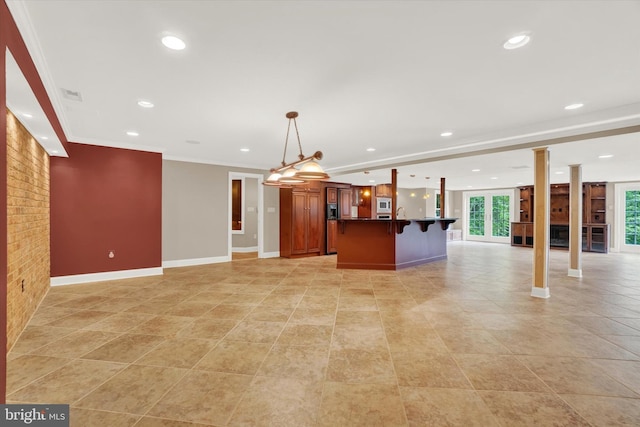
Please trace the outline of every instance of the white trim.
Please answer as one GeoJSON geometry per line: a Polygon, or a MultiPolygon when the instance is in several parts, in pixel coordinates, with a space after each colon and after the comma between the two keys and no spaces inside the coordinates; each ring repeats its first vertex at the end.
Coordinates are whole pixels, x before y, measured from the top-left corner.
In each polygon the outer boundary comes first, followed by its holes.
{"type": "Polygon", "coordinates": [[[541,288],[533,286],[532,288],[531,295],[532,297],[541,298],[549,298],[550,296],[549,287],[541,288]]]}
{"type": "Polygon", "coordinates": [[[221,257],[213,257],[201,258],[189,259],[175,260],[163,261],[163,268],[171,268],[192,266],[208,264],[212,264],[226,262],[230,262],[231,258],[227,256],[223,256],[221,257]]]}
{"type": "Polygon", "coordinates": [[[272,252],[263,252],[263,254],[262,258],[278,258],[280,257],[280,253],[279,251],[276,251],[272,252]]]}
{"type": "Polygon", "coordinates": [[[245,235],[245,216],[246,204],[245,200],[246,196],[245,178],[243,175],[242,177],[230,178],[230,203],[229,201],[230,211],[229,218],[232,219],[233,217],[233,186],[232,184],[233,180],[240,180],[241,184],[240,185],[241,196],[240,207],[241,217],[240,222],[241,226],[240,230],[231,230],[231,233],[234,234],[245,235]]]}
{"type": "Polygon", "coordinates": [[[232,244],[233,235],[231,227],[232,207],[232,193],[231,188],[233,179],[238,179],[242,178],[244,183],[244,178],[255,178],[257,182],[258,197],[257,204],[258,213],[257,218],[257,235],[258,243],[257,247],[258,254],[258,258],[264,258],[264,214],[265,210],[264,205],[264,189],[262,183],[265,177],[261,174],[248,173],[229,171],[228,176],[228,208],[227,227],[228,231],[227,242],[227,255],[229,262],[232,258],[233,249],[232,244]]]}
{"type": "Polygon", "coordinates": [[[469,241],[477,241],[510,244],[511,240],[510,229],[508,237],[495,237],[490,235],[492,196],[499,195],[505,195],[509,197],[510,204],[509,209],[509,223],[514,222],[516,217],[516,201],[520,199],[516,195],[516,188],[506,188],[504,189],[476,190],[463,191],[463,200],[461,224],[462,232],[462,240],[469,241]],[[468,232],[468,227],[469,223],[468,218],[470,197],[482,196],[490,202],[485,203],[485,231],[489,231],[489,235],[483,236],[471,236],[468,232]]]}
{"type": "Polygon", "coordinates": [[[163,275],[163,267],[154,267],[152,268],[147,268],[95,273],[82,274],[65,276],[51,277],[50,280],[50,285],[53,286],[69,285],[122,279],[134,278],[150,276],[163,275]]]}
{"type": "MultiPolygon", "coordinates": [[[[614,246],[609,248],[612,252],[640,253],[640,247],[625,244],[625,207],[626,191],[633,191],[640,190],[640,182],[634,182],[618,183],[614,184],[615,204],[615,221],[613,225],[614,246]]],[[[607,209],[608,211],[610,201],[607,201],[608,204],[607,209]]]]}
{"type": "Polygon", "coordinates": [[[254,252],[258,251],[258,247],[256,246],[252,246],[254,247],[236,247],[232,248],[232,252],[237,253],[243,253],[254,252]]]}
{"type": "Polygon", "coordinates": [[[582,276],[582,269],[573,269],[569,268],[568,271],[568,276],[570,277],[581,278],[582,276]]]}

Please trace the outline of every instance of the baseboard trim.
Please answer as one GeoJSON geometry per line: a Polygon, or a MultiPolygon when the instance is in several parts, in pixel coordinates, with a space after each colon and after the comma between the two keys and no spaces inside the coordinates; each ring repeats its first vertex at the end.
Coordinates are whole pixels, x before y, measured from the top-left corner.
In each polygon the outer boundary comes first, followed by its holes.
{"type": "Polygon", "coordinates": [[[549,298],[550,296],[549,288],[547,287],[545,288],[535,287],[536,286],[532,287],[531,295],[532,297],[543,298],[549,298]]]}
{"type": "Polygon", "coordinates": [[[232,252],[237,253],[243,253],[254,252],[258,252],[258,247],[256,246],[252,247],[236,247],[232,248],[232,252]]]}
{"type": "Polygon", "coordinates": [[[262,258],[278,258],[280,257],[280,253],[279,251],[275,251],[273,252],[264,252],[262,258]]]}
{"type": "Polygon", "coordinates": [[[212,257],[189,259],[175,260],[165,261],[164,260],[162,264],[164,268],[169,268],[184,267],[211,264],[226,262],[230,262],[231,258],[227,256],[222,256],[220,257],[212,257]]]}
{"type": "Polygon", "coordinates": [[[568,275],[569,277],[580,278],[582,277],[582,269],[570,269],[572,268],[568,269],[568,275]]]}
{"type": "Polygon", "coordinates": [[[163,267],[156,267],[152,268],[148,268],[116,271],[84,274],[73,275],[53,277],[50,278],[50,286],[59,286],[97,282],[122,279],[143,277],[161,275],[163,274],[163,267]]]}

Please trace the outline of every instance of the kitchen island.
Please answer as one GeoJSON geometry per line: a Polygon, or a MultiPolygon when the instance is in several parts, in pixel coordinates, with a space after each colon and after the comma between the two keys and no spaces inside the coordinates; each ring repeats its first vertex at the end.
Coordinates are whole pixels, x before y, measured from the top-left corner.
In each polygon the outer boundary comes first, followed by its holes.
{"type": "Polygon", "coordinates": [[[337,251],[337,268],[354,269],[395,270],[445,259],[447,258],[447,241],[446,230],[457,218],[390,219],[389,219],[342,219],[338,220],[337,251]]]}

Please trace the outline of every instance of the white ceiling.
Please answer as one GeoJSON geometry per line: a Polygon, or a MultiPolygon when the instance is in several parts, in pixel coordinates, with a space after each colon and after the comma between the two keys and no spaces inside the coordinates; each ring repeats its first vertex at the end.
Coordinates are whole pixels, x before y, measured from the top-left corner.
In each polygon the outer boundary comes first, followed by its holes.
{"type": "MultiPolygon", "coordinates": [[[[496,188],[532,183],[532,147],[548,139],[640,124],[640,1],[126,1],[7,1],[38,68],[69,141],[163,152],[164,158],[265,169],[280,165],[289,111],[299,111],[298,125],[304,154],[323,151],[322,164],[335,181],[363,184],[390,182],[390,167],[397,166],[401,188],[439,187],[440,177],[447,177],[447,189],[496,188]],[[519,50],[504,50],[503,41],[521,31],[529,31],[533,41],[519,50]],[[164,34],[178,35],[188,44],[184,51],[168,51],[159,40],[164,34]],[[81,93],[82,102],[63,98],[62,88],[81,93]],[[145,110],[136,104],[140,98],[154,102],[155,108],[145,110]],[[563,107],[574,102],[585,103],[582,109],[567,111],[563,107]],[[459,157],[480,150],[497,154],[459,157]],[[138,137],[125,135],[128,130],[138,131],[138,137]],[[453,136],[439,136],[448,129],[453,136]]],[[[640,133],[551,145],[551,180],[568,182],[568,164],[583,164],[583,180],[640,181],[640,133]],[[614,158],[598,159],[600,154],[614,154],[614,158]]],[[[297,159],[295,139],[290,138],[287,162],[297,159]]],[[[19,94],[8,98],[20,109],[19,94]]]]}

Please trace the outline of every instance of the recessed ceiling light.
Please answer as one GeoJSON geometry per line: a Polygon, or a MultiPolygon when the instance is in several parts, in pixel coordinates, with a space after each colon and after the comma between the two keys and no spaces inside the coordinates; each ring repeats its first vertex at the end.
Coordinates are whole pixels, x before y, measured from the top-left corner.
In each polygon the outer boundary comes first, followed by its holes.
{"type": "Polygon", "coordinates": [[[367,148],[366,151],[371,152],[376,151],[376,149],[371,147],[372,148],[367,148]]]}
{"type": "Polygon", "coordinates": [[[468,184],[467,188],[473,188],[473,186],[469,185],[468,184]]]}
{"type": "Polygon", "coordinates": [[[51,150],[51,153],[56,154],[58,153],[58,150],[51,150]]]}
{"type": "Polygon", "coordinates": [[[604,159],[613,157],[613,155],[611,154],[606,154],[604,155],[597,156],[601,159],[604,159]]]}
{"type": "Polygon", "coordinates": [[[32,114],[26,113],[22,113],[22,116],[26,118],[32,118],[33,116],[32,114]]]}
{"type": "Polygon", "coordinates": [[[163,45],[170,49],[175,50],[181,50],[185,49],[186,45],[184,41],[177,37],[173,36],[163,36],[162,41],[163,45]]]}
{"type": "Polygon", "coordinates": [[[195,145],[200,144],[200,141],[194,140],[186,140],[185,142],[189,144],[193,144],[195,145]]]}
{"type": "Polygon", "coordinates": [[[451,136],[453,133],[451,131],[447,131],[442,133],[441,132],[440,136],[445,137],[451,136]]]}
{"type": "Polygon", "coordinates": [[[46,136],[41,136],[41,139],[43,140],[47,140],[50,139],[46,136]]]}
{"type": "Polygon", "coordinates": [[[240,151],[244,152],[248,152],[251,150],[248,148],[241,148],[240,151]]]}
{"type": "Polygon", "coordinates": [[[565,110],[572,110],[581,108],[585,104],[579,103],[573,103],[575,104],[571,104],[564,107],[565,110]]]}
{"type": "Polygon", "coordinates": [[[560,175],[565,173],[562,171],[556,171],[555,174],[560,175]]]}
{"type": "Polygon", "coordinates": [[[503,47],[508,50],[516,49],[524,46],[530,42],[531,38],[528,33],[522,33],[509,38],[503,45],[503,47]]]}
{"type": "Polygon", "coordinates": [[[479,169],[473,169],[470,171],[474,172],[478,172],[481,170],[479,169]]]}
{"type": "Polygon", "coordinates": [[[141,107],[146,108],[153,108],[154,106],[155,105],[151,102],[146,100],[140,100],[136,103],[141,107]]]}
{"type": "Polygon", "coordinates": [[[373,180],[369,180],[370,183],[375,183],[375,180],[371,179],[373,180]]]}
{"type": "Polygon", "coordinates": [[[139,133],[135,131],[127,131],[126,134],[130,136],[139,136],[139,133]]]}
{"type": "Polygon", "coordinates": [[[499,178],[497,177],[492,177],[489,179],[496,180],[499,178]]]}

